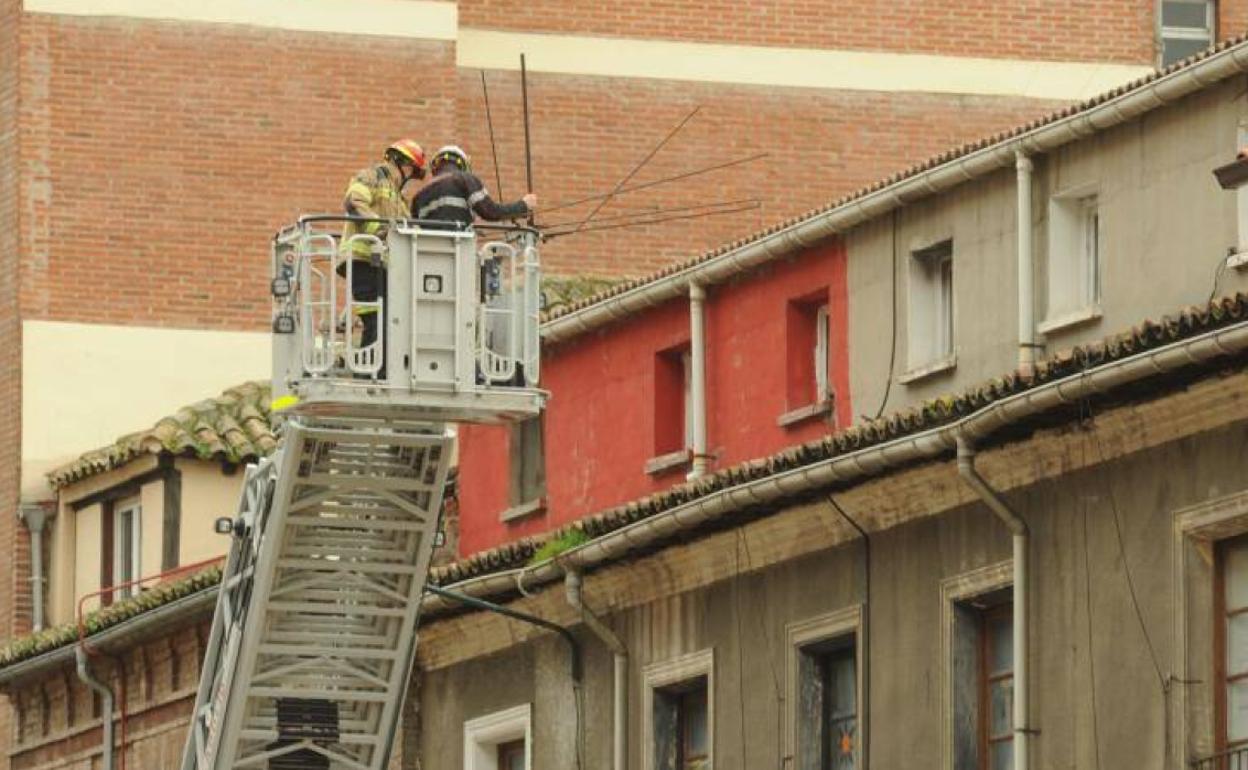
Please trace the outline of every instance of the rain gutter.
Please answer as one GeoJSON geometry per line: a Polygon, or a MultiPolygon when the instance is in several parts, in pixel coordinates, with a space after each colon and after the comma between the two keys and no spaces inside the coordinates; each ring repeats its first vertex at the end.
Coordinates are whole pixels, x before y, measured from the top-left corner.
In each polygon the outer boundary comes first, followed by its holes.
{"type": "Polygon", "coordinates": [[[690,283],[708,287],[888,213],[894,209],[1016,164],[1017,155],[1033,156],[1118,125],[1220,81],[1248,71],[1248,44],[1239,44],[1150,81],[1106,101],[927,169],[759,238],[723,254],[548,321],[540,327],[544,343],[558,343],[618,319],[689,294],[690,283]]]}

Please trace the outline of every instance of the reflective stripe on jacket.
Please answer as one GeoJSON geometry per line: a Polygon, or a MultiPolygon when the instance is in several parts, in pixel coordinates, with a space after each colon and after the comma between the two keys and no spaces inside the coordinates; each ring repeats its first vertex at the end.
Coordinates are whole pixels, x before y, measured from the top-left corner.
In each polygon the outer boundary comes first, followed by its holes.
{"type": "MultiPolygon", "coordinates": [[[[344,200],[344,210],[349,215],[377,219],[394,220],[407,218],[407,206],[401,194],[401,173],[395,165],[387,161],[362,170],[355,174],[347,187],[344,200]]],[[[363,223],[347,222],[342,236],[345,252],[349,238],[361,233],[373,235],[385,240],[385,225],[380,222],[369,222],[363,223]]],[[[350,242],[349,251],[355,259],[368,260],[372,252],[371,243],[367,238],[350,242]]]]}

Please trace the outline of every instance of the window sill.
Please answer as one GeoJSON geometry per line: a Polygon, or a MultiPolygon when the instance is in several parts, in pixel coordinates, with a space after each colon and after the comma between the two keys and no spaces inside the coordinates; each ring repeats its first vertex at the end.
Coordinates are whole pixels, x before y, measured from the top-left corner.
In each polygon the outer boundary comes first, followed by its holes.
{"type": "Polygon", "coordinates": [[[1045,335],[1077,326],[1102,318],[1102,311],[1099,305],[1092,305],[1042,322],[1037,327],[1038,332],[1045,335]]]}
{"type": "Polygon", "coordinates": [[[692,462],[692,451],[688,449],[684,449],[654,457],[648,460],[645,465],[645,472],[649,475],[660,475],[675,469],[687,467],[692,462]]]}
{"type": "Polygon", "coordinates": [[[952,354],[919,367],[914,368],[900,375],[896,380],[902,384],[910,384],[938,374],[952,370],[956,367],[957,359],[956,354],[952,354]]]}
{"type": "Polygon", "coordinates": [[[1241,247],[1238,251],[1229,257],[1226,264],[1228,268],[1235,269],[1242,269],[1248,265],[1248,247],[1241,247]]]}
{"type": "Polygon", "coordinates": [[[499,518],[500,522],[512,522],[532,516],[545,513],[546,509],[546,499],[543,497],[506,509],[499,514],[499,518]]]}
{"type": "Polygon", "coordinates": [[[780,415],[776,421],[778,426],[786,428],[804,422],[813,418],[831,414],[833,403],[832,398],[827,399],[792,410],[780,415]]]}

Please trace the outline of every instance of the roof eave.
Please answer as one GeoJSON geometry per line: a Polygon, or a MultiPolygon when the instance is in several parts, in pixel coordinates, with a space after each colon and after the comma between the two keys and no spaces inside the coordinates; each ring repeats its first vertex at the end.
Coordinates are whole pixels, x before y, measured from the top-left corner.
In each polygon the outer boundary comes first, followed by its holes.
{"type": "Polygon", "coordinates": [[[710,259],[548,321],[541,328],[543,342],[560,343],[612,321],[687,294],[690,284],[714,285],[777,258],[786,256],[900,207],[1014,164],[1016,156],[1045,152],[1094,133],[1114,127],[1230,77],[1248,71],[1248,43],[1240,43],[1145,83],[1096,105],[952,159],[821,212],[710,259]]]}

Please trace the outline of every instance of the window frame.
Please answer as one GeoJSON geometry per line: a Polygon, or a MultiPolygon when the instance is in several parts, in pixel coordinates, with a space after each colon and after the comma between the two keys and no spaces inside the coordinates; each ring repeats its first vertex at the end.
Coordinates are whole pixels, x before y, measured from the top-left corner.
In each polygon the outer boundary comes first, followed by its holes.
{"type": "Polygon", "coordinates": [[[1170,62],[1166,62],[1166,40],[1196,40],[1204,42],[1206,48],[1213,45],[1217,37],[1217,3],[1213,0],[1158,0],[1156,8],[1156,24],[1158,45],[1157,60],[1159,66],[1164,68],[1187,57],[1181,57],[1170,62]],[[1205,28],[1190,27],[1165,26],[1164,10],[1167,3],[1205,6],[1205,28]]]}
{"type": "Polygon", "coordinates": [[[501,521],[506,522],[543,512],[546,506],[547,484],[545,453],[545,412],[512,424],[509,430],[509,475],[508,498],[510,506],[499,515],[501,521]]]}
{"type": "MultiPolygon", "coordinates": [[[[940,583],[942,650],[942,664],[941,668],[943,725],[942,732],[942,761],[940,767],[944,770],[960,770],[955,757],[955,735],[958,729],[956,698],[959,684],[955,679],[959,614],[964,612],[980,598],[1010,591],[1012,604],[1013,572],[1013,560],[1006,560],[947,577],[940,583]]],[[[978,691],[978,668],[970,673],[977,678],[971,685],[978,691]]],[[[975,725],[977,738],[979,725],[975,725]]]]}
{"type": "Polygon", "coordinates": [[[1248,614],[1248,604],[1232,609],[1227,607],[1226,551],[1234,545],[1248,545],[1248,532],[1217,540],[1214,544],[1215,565],[1214,576],[1214,671],[1215,687],[1214,706],[1215,746],[1218,752],[1248,748],[1248,734],[1232,743],[1229,736],[1230,688],[1231,683],[1248,681],[1248,667],[1243,671],[1231,673],[1228,669],[1227,651],[1228,623],[1232,612],[1237,615],[1248,614]]]}
{"type": "MultiPolygon", "coordinates": [[[[141,497],[131,497],[116,502],[113,507],[112,516],[112,585],[117,586],[140,579],[142,575],[142,508],[141,497]],[[125,564],[123,543],[128,543],[130,554],[129,565],[125,564]],[[125,525],[128,517],[130,526],[125,525]]],[[[137,595],[138,591],[136,587],[130,586],[110,591],[114,600],[126,599],[137,595]]]]}
{"type": "Polygon", "coordinates": [[[992,621],[1004,617],[1009,619],[1012,625],[1014,605],[1012,599],[979,610],[980,627],[979,632],[979,730],[980,770],[991,770],[993,744],[1014,743],[1013,724],[1014,672],[1015,666],[1012,647],[1008,673],[993,673],[990,664],[993,636],[992,621]],[[1010,681],[1011,709],[1009,717],[1010,728],[1003,737],[992,735],[991,712],[993,686],[999,682],[1010,681]]]}
{"type": "Polygon", "coordinates": [[[1045,319],[1037,325],[1037,332],[1049,334],[1101,318],[1101,309],[1104,245],[1101,197],[1097,184],[1086,184],[1056,192],[1049,198],[1046,267],[1046,300],[1045,319]]]}
{"type": "Polygon", "coordinates": [[[463,754],[464,770],[498,770],[499,746],[523,739],[525,747],[525,768],[532,768],[532,704],[527,703],[471,719],[463,722],[463,754]]]}
{"type": "Polygon", "coordinates": [[[706,649],[650,664],[642,668],[642,722],[643,770],[656,770],[655,756],[657,748],[654,719],[654,712],[657,699],[670,695],[684,687],[702,680],[705,684],[707,731],[707,770],[713,770],[715,763],[715,681],[714,649],[706,649]]]}
{"type": "Polygon", "coordinates": [[[830,312],[829,303],[825,302],[817,307],[814,314],[815,332],[815,340],[813,352],[814,384],[815,390],[813,404],[821,404],[830,400],[832,395],[830,380],[830,312]]]}
{"type": "Polygon", "coordinates": [[[904,384],[952,369],[956,364],[956,316],[957,312],[954,238],[947,237],[910,250],[907,273],[907,372],[897,379],[904,384]]]}
{"type": "MultiPolygon", "coordinates": [[[[820,647],[851,637],[855,663],[855,698],[856,732],[858,736],[866,735],[865,722],[870,716],[863,710],[863,698],[866,685],[863,662],[867,645],[864,625],[865,605],[855,604],[834,611],[791,623],[786,626],[786,685],[784,715],[785,723],[786,756],[792,757],[792,767],[802,767],[804,756],[800,739],[801,723],[800,686],[801,660],[803,655],[818,655],[820,647]]],[[[867,767],[867,747],[859,740],[855,746],[855,768],[867,767]]]]}

